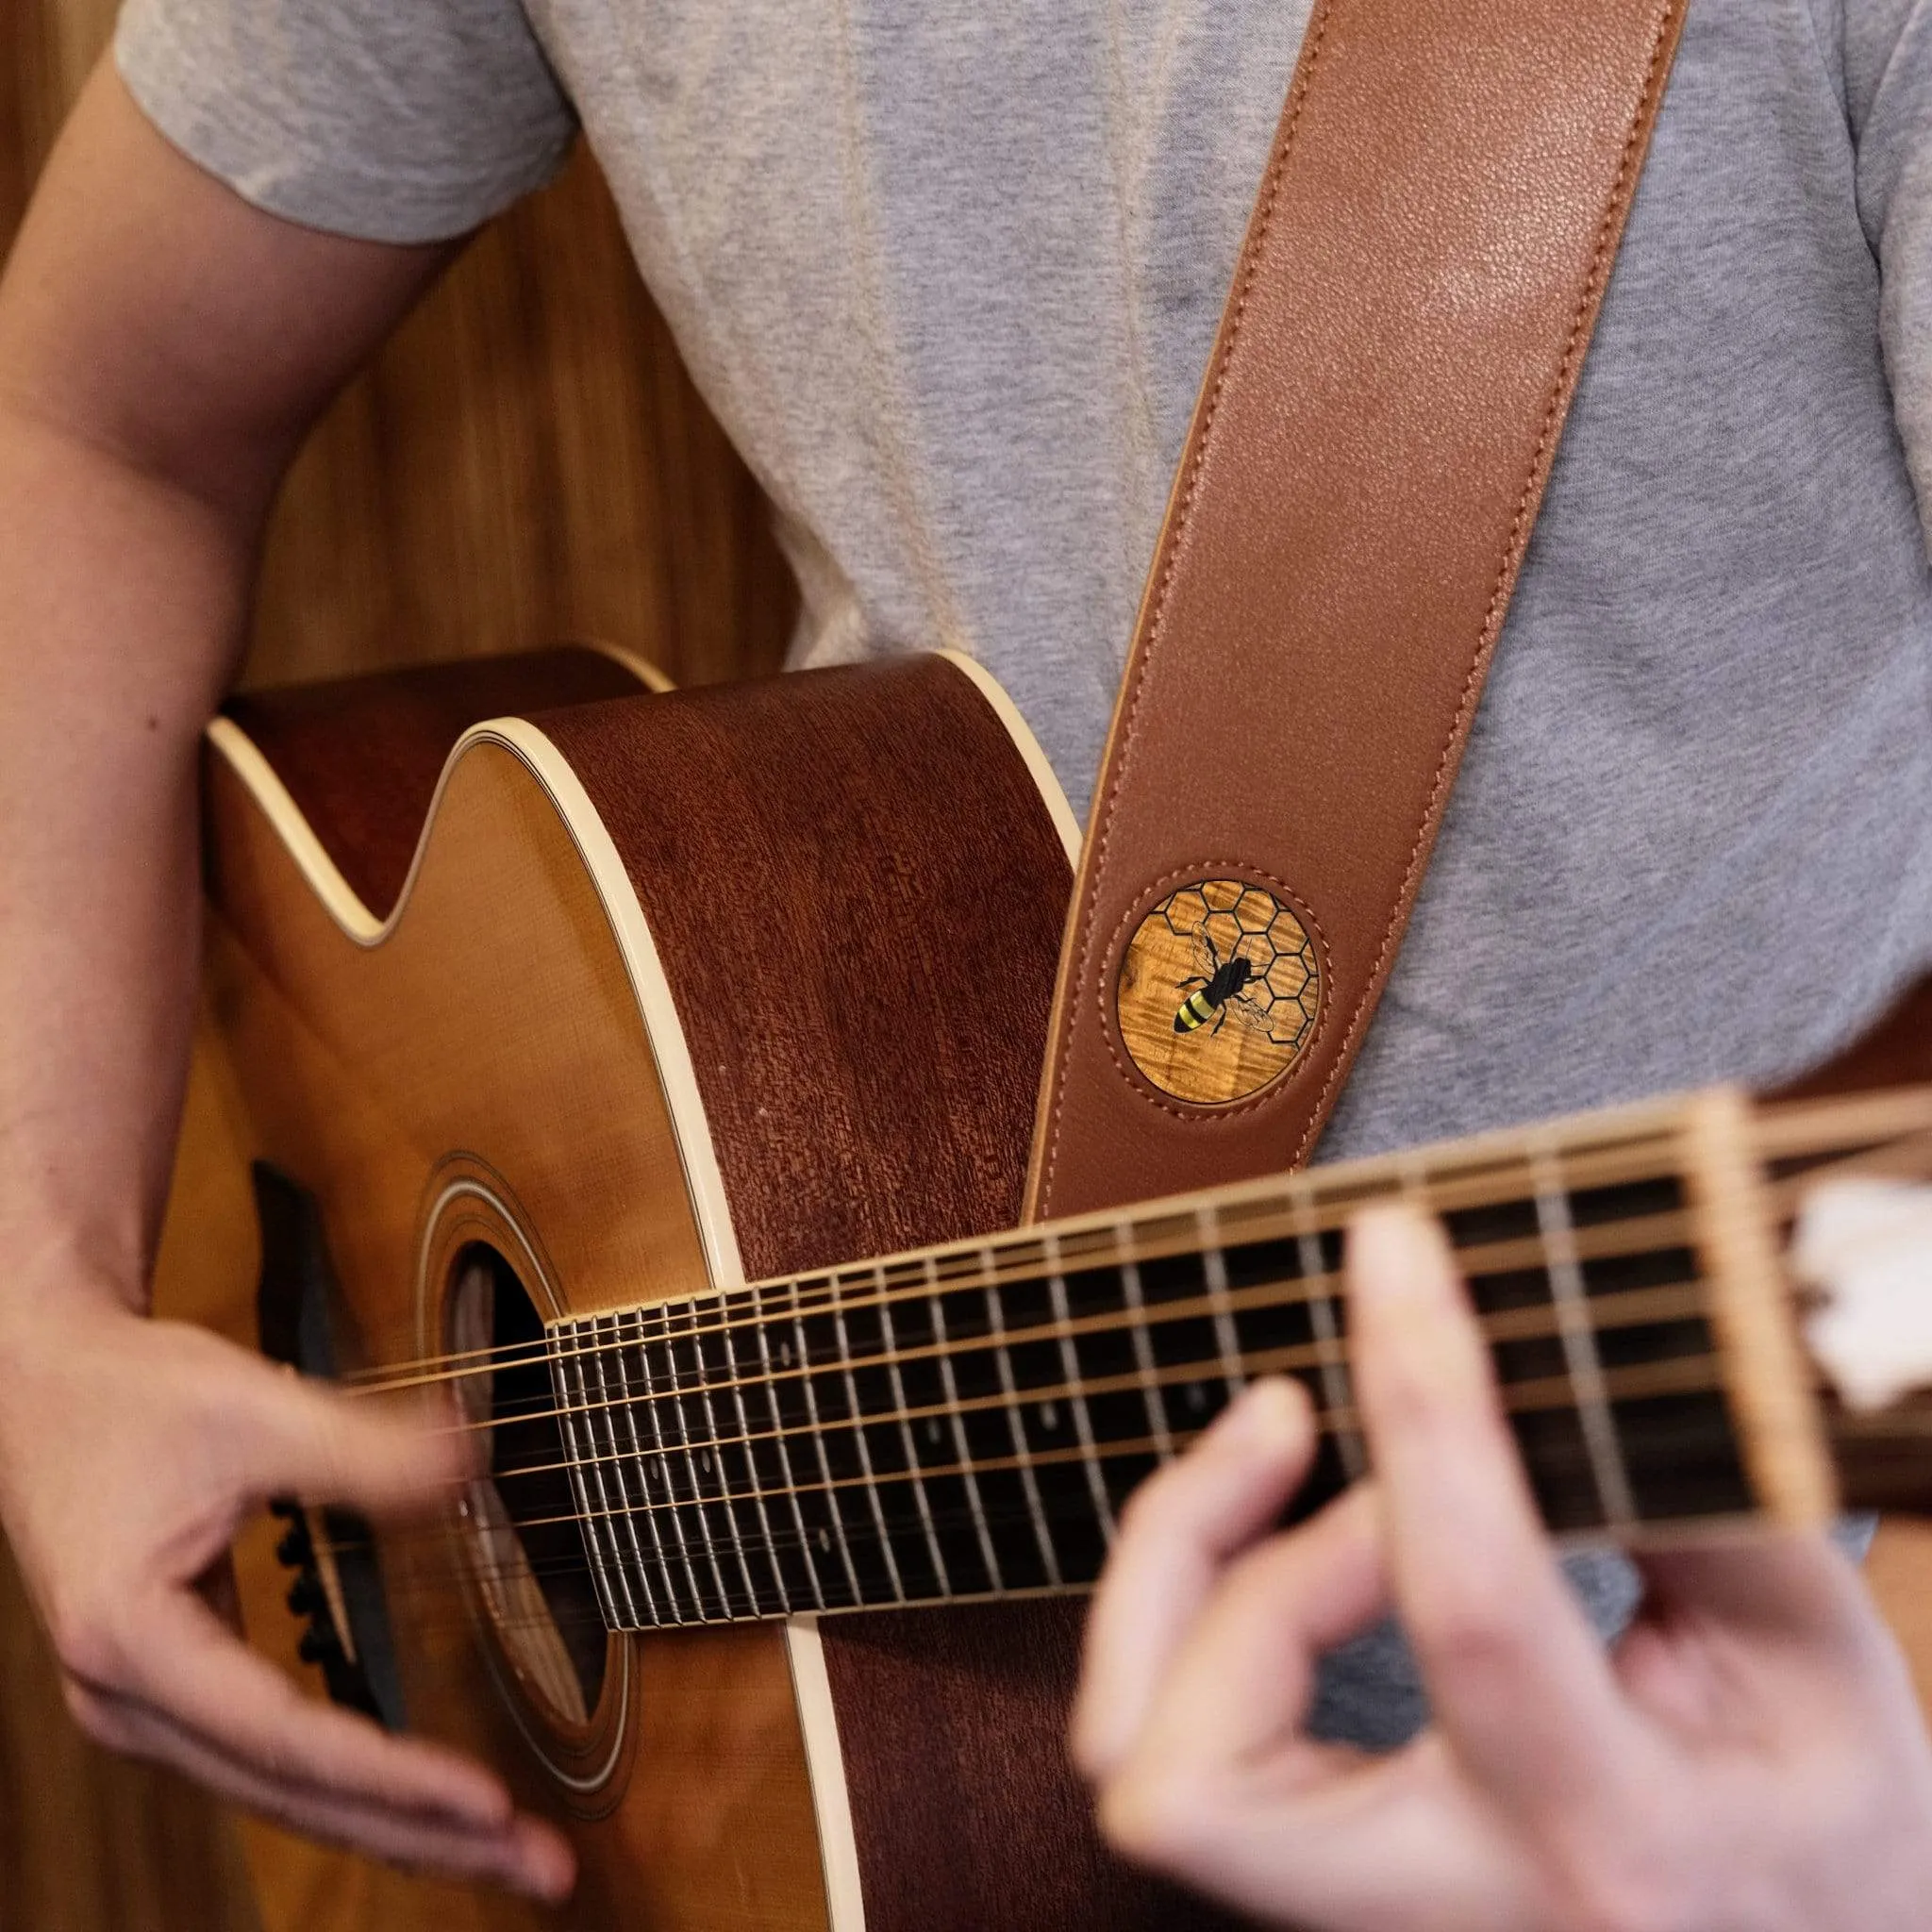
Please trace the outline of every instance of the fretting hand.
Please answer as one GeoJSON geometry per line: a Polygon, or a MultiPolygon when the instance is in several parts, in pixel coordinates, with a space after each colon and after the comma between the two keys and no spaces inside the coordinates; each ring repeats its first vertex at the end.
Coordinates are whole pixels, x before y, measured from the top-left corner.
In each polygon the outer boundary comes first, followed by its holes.
{"type": "Polygon", "coordinates": [[[1853,1569],[1822,1536],[1766,1535],[1644,1558],[1647,1597],[1631,1629],[1607,1657],[1571,1597],[1529,1499],[1482,1343],[1440,1231],[1407,1209],[1365,1214],[1350,1238],[1349,1286],[1356,1388],[1377,1476],[1291,1533],[1271,1527],[1310,1465],[1314,1424],[1299,1389],[1277,1381],[1253,1389],[1188,1456],[1135,1496],[1092,1611],[1072,1748],[1096,1790],[1102,1828],[1123,1852],[1273,1923],[1327,1932],[1913,1932],[1932,1916],[1932,1750],[1901,1659],[1853,1569]],[[1431,1695],[1437,1723],[1407,1749],[1378,1758],[1311,1740],[1303,1731],[1318,1657],[1394,1609],[1404,1620],[1431,1695]]]}

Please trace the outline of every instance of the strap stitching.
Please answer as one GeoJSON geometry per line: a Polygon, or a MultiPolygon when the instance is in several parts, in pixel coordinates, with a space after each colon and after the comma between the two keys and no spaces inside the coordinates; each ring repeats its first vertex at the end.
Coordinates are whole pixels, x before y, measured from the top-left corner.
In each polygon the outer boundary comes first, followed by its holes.
{"type": "MultiPolygon", "coordinates": [[[[1240,859],[1208,858],[1187,862],[1160,878],[1136,902],[1113,931],[1108,950],[1110,954],[1120,938],[1169,887],[1184,884],[1215,874],[1261,882],[1274,889],[1316,944],[1320,961],[1319,1008],[1314,1032],[1318,1036],[1333,981],[1332,960],[1325,932],[1288,882],[1275,874],[1240,859]]],[[[1248,1098],[1229,1103],[1181,1104],[1154,1092],[1152,1079],[1120,1054],[1115,1045],[1115,1029],[1109,1025],[1106,983],[1097,989],[1103,1039],[1115,1066],[1127,1077],[1130,1088],[1158,1108],[1184,1121],[1217,1120],[1253,1110],[1274,1098],[1306,1066],[1313,1042],[1248,1098]]]]}
{"type": "Polygon", "coordinates": [[[1478,635],[1455,717],[1440,755],[1429,798],[1419,823],[1405,874],[1364,989],[1355,1006],[1343,1040],[1290,1164],[1299,1166],[1306,1158],[1327,1116],[1331,1093],[1349,1068],[1355,1045],[1375,1003],[1374,995],[1407,917],[1454,774],[1451,765],[1458,743],[1465,736],[1507,609],[1510,590],[1530,536],[1531,506],[1553,460],[1555,443],[1593,314],[1607,287],[1617,238],[1634,189],[1632,172],[1658,83],[1658,74],[1674,22],[1689,0],[1665,0],[1655,32],[1645,75],[1553,391],[1498,570],[1492,596],[1478,635]]]}
{"type": "MultiPolygon", "coordinates": [[[[1098,914],[1098,887],[1106,867],[1114,807],[1132,758],[1134,724],[1155,646],[1159,641],[1180,541],[1191,520],[1202,474],[1210,447],[1221,397],[1241,330],[1263,249],[1336,2],[1324,0],[1309,32],[1291,105],[1269,170],[1266,193],[1244,248],[1239,291],[1202,419],[1188,482],[1174,511],[1171,540],[1162,532],[1168,558],[1147,619],[1146,639],[1121,719],[1121,756],[1099,817],[1100,830],[1090,876],[1093,887],[1084,914],[1075,979],[1084,979],[1092,955],[1093,927],[1098,914]]],[[[1064,1056],[1056,1080],[1053,1117],[1040,1191],[1042,1201],[1052,1188],[1062,1127],[1067,1074],[1064,1056]]],[[[1066,1029],[1071,1037],[1075,1008],[1068,1003],[1066,1029]]]]}
{"type": "MultiPolygon", "coordinates": [[[[1429,840],[1450,785],[1450,760],[1467,727],[1486,664],[1493,652],[1507,610],[1507,592],[1527,543],[1530,505],[1544,475],[1589,323],[1607,283],[1613,242],[1633,194],[1632,168],[1656,103],[1659,70],[1674,26],[1689,0],[1666,0],[1653,35],[1650,58],[1544,419],[1498,567],[1496,581],[1398,892],[1364,991],[1357,1000],[1340,1048],[1290,1165],[1301,1164],[1326,1118],[1330,1096],[1347,1068],[1398,932],[1403,926],[1429,840]]],[[[1186,489],[1175,508],[1167,562],[1147,618],[1146,641],[1121,719],[1121,758],[1102,808],[1075,977],[1087,977],[1116,798],[1124,781],[1134,749],[1134,724],[1149,664],[1164,633],[1162,627],[1179,544],[1192,512],[1224,386],[1279,192],[1337,0],[1325,0],[1309,36],[1295,98],[1270,169],[1266,196],[1246,246],[1240,290],[1207,404],[1186,489]]],[[[1055,1080],[1055,1101],[1039,1196],[1044,1206],[1058,1165],[1069,1067],[1063,1056],[1055,1080]]],[[[1276,1099],[1282,1089],[1272,1085],[1252,1100],[1208,1112],[1190,1112],[1151,1101],[1180,1121],[1215,1120],[1276,1099]]],[[[1122,1065],[1106,1021],[1104,988],[1101,996],[1102,1036],[1116,1068],[1122,1065]]],[[[1076,1010],[1070,1003],[1064,1031],[1071,1037],[1076,1010]]]]}

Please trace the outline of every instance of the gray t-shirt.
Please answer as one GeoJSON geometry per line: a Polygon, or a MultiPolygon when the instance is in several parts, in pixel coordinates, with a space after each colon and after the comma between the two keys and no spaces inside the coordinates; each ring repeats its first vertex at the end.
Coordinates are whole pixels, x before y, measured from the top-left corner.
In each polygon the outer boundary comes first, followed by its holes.
{"type": "MultiPolygon", "coordinates": [[[[259,206],[312,225],[399,242],[461,233],[549,175],[581,124],[605,165],[644,273],[708,397],[769,491],[806,595],[799,663],[945,644],[980,658],[1016,696],[1078,808],[1091,789],[1145,566],[1310,0],[941,0],[821,8],[780,0],[128,0],[118,41],[123,74],[162,131],[259,206]]],[[[1932,590],[1921,508],[1932,506],[1932,0],[1697,0],[1542,514],[1407,943],[1323,1152],[1331,1158],[1714,1079],[1778,1077],[1841,1043],[1932,960],[1932,590]]],[[[1353,1700],[1352,1728],[1387,1736],[1413,1706],[1353,1700]]]]}

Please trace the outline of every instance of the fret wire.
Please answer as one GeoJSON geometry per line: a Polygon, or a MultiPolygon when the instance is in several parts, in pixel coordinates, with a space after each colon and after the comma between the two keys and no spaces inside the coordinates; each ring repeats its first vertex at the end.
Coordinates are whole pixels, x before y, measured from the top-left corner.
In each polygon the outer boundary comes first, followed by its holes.
{"type": "Polygon", "coordinates": [[[1534,1200],[1564,1357],[1577,1395],[1577,1413],[1606,1523],[1621,1528],[1635,1524],[1638,1516],[1596,1348],[1587,1289],[1576,1250],[1567,1188],[1558,1153],[1543,1136],[1533,1136],[1530,1161],[1536,1188],[1534,1200]]]}
{"type": "MultiPolygon", "coordinates": [[[[1313,1189],[1324,1200],[1304,1205],[1315,1234],[1341,1232],[1356,1209],[1396,1190],[1389,1172],[1394,1163],[1377,1161],[1378,1173],[1357,1179],[1347,1176],[1345,1167],[1267,1185],[1275,1191],[1219,1191],[1209,1204],[1223,1220],[1258,1222],[1242,1239],[1256,1241],[1297,1230],[1285,1224],[1299,1189],[1313,1189]]],[[[1679,1176],[1675,1116],[1669,1125],[1647,1120],[1640,1126],[1588,1132],[1589,1121],[1577,1123],[1575,1145],[1553,1137],[1565,1155],[1573,1188],[1583,1190],[1679,1176]]],[[[1439,1213],[1526,1199],[1533,1193],[1524,1156],[1496,1152],[1436,1159],[1430,1203],[1439,1213]],[[1521,1185],[1497,1191],[1505,1176],[1520,1177],[1521,1185]]],[[[1004,1278],[995,1244],[978,1243],[880,1258],[880,1267],[920,1266],[942,1284],[976,1286],[1004,1278]],[[965,1267],[965,1274],[948,1273],[948,1264],[965,1267]],[[989,1274],[987,1257],[996,1257],[989,1274]]],[[[496,1355],[484,1349],[349,1374],[342,1383],[358,1391],[412,1385],[407,1378],[432,1366],[496,1355]]],[[[1059,1231],[1063,1257],[1119,1262],[1118,1226],[1071,1227],[1059,1231]]],[[[791,1284],[777,1280],[749,1285],[754,1297],[781,1296],[791,1284]]],[[[1149,1221],[1172,1218],[1174,1208],[1150,1203],[1149,1221]]],[[[1036,1236],[1030,1230],[1007,1245],[1024,1248],[1036,1236]]],[[[1783,1117],[1771,1115],[1762,1131],[1774,1135],[1783,1117]]],[[[1138,1257],[1158,1258],[1150,1249],[1138,1257]]],[[[1807,1121],[1806,1133],[1819,1132],[1807,1121]]]]}
{"type": "MultiPolygon", "coordinates": [[[[947,1346],[937,1353],[949,1419],[975,1531],[986,1568],[996,1589],[1004,1589],[1004,1582],[964,1429],[963,1414],[954,1371],[951,1348],[947,1346]]],[[[947,1336],[941,1299],[936,1291],[927,1297],[936,1338],[945,1343],[947,1336]]],[[[930,1280],[933,1263],[929,1257],[926,1263],[930,1280]]]]}
{"type": "MultiPolygon", "coordinates": [[[[693,1442],[683,1400],[682,1378],[676,1362],[675,1339],[671,1324],[671,1304],[659,1304],[657,1310],[663,1348],[664,1375],[668,1378],[669,1390],[658,1391],[660,1411],[667,1407],[664,1397],[668,1395],[668,1411],[675,1424],[678,1441],[673,1447],[681,1454],[691,1486],[691,1498],[686,1506],[702,1533],[703,1555],[717,1589],[718,1601],[727,1602],[730,1594],[719,1558],[697,1458],[697,1444],[693,1442]]],[[[640,1352],[648,1371],[649,1353],[640,1352]]]]}
{"type": "MultiPolygon", "coordinates": [[[[811,1375],[808,1372],[801,1376],[801,1387],[805,1396],[811,1441],[829,1496],[832,1482],[811,1375]]],[[[837,1535],[839,1552],[855,1604],[861,1605],[866,1601],[851,1554],[842,1514],[833,1501],[828,1507],[828,1513],[837,1535]]],[[[791,1323],[802,1365],[809,1361],[809,1353],[803,1327],[803,1298],[799,1282],[791,1283],[791,1323]]]]}
{"type": "Polygon", "coordinates": [[[1208,1294],[1222,1360],[1223,1374],[1231,1399],[1244,1388],[1246,1379],[1242,1366],[1224,1255],[1221,1246],[1217,1218],[1212,1208],[1205,1204],[1196,1210],[1195,1223],[1208,1294]]]}
{"type": "MultiPolygon", "coordinates": [[[[1353,1385],[1331,1295],[1312,1292],[1307,1299],[1310,1325],[1314,1333],[1324,1401],[1332,1413],[1353,1408],[1353,1385]]],[[[1320,1234],[1304,1212],[1305,1198],[1299,1187],[1291,1190],[1297,1251],[1304,1285],[1313,1280],[1328,1281],[1329,1274],[1320,1234]]],[[[1367,1472],[1367,1454],[1358,1431],[1338,1428],[1335,1432],[1336,1447],[1347,1480],[1352,1483],[1360,1480],[1367,1472]]]]}
{"type": "Polygon", "coordinates": [[[798,1529],[798,1542],[816,1607],[821,1611],[826,1607],[825,1594],[820,1578],[793,1474],[790,1451],[786,1444],[787,1428],[777,1403],[774,1386],[776,1372],[772,1363],[768,1325],[760,1322],[753,1329],[765,1373],[759,1385],[763,1389],[773,1425],[773,1439],[777,1446],[779,1465],[785,1478],[783,1492],[790,1500],[791,1514],[798,1529]]]}
{"type": "MultiPolygon", "coordinates": [[[[621,1344],[611,1357],[623,1393],[616,1411],[629,1441],[636,1467],[638,1488],[645,1502],[649,1503],[648,1468],[636,1428],[633,1399],[621,1344]]],[[[658,1612],[647,1564],[634,1524],[627,1525],[627,1537],[637,1566],[639,1581],[654,1621],[662,1622],[658,1612]]],[[[620,1345],[624,1335],[624,1317],[614,1316],[620,1345]]],[[[625,1490],[622,1466],[618,1471],[620,1494],[625,1490]]],[[[608,1371],[599,1375],[608,1391],[609,1378],[608,1371]]],[[[656,1541],[657,1529],[654,1518],[649,1526],[656,1541]]],[[[613,1422],[610,1433],[615,1447],[616,1426],[613,1422]]],[[[641,1317],[638,1317],[638,1329],[641,1334],[641,1317]]],[[[662,1559],[661,1544],[658,1553],[662,1559]]]]}
{"type": "MultiPolygon", "coordinates": [[[[610,1473],[620,1502],[625,1496],[622,1463],[616,1434],[616,1416],[621,1411],[628,1413],[628,1402],[613,1399],[610,1377],[613,1367],[617,1370],[621,1388],[623,1383],[623,1355],[621,1345],[600,1355],[597,1366],[597,1386],[603,1423],[602,1441],[609,1447],[610,1473]]],[[[636,1590],[616,1541],[616,1526],[613,1521],[609,1527],[610,1554],[624,1595],[636,1614],[636,1590]]],[[[593,1334],[603,1334],[607,1321],[611,1337],[621,1342],[622,1316],[614,1313],[601,1318],[593,1327],[593,1334]]],[[[600,1481],[599,1494],[608,1508],[610,1485],[600,1481]]],[[[591,1441],[600,1440],[593,1430],[591,1441]]]]}
{"type": "MultiPolygon", "coordinates": [[[[729,1487],[723,1454],[724,1442],[706,1374],[702,1347],[697,1338],[695,1307],[692,1303],[692,1328],[688,1332],[691,1342],[693,1369],[699,1397],[710,1434],[710,1443],[704,1448],[714,1461],[720,1493],[729,1487]]],[[[735,1507],[728,1502],[721,1504],[739,1571],[742,1574],[746,1591],[755,1605],[758,1600],[757,1589],[753,1582],[735,1507]]],[[[667,1356],[679,1394],[676,1399],[681,1419],[683,1414],[682,1379],[678,1372],[675,1341],[667,1344],[667,1356]]]]}
{"type": "MultiPolygon", "coordinates": [[[[1591,1299],[1598,1332],[1664,1324],[1682,1318],[1701,1315],[1706,1306],[1694,1281],[1626,1291],[1591,1299]]],[[[1550,1304],[1499,1310],[1479,1318],[1483,1335],[1491,1343],[1557,1336],[1550,1304]]],[[[1252,1351],[1249,1363],[1256,1374],[1291,1374],[1308,1368],[1320,1369],[1334,1354],[1318,1337],[1313,1342],[1252,1351]]],[[[947,1405],[907,1408],[908,1422],[943,1417],[956,1410],[962,1415],[1008,1407],[1005,1392],[960,1398],[952,1383],[947,1405]]],[[[1140,1366],[1132,1373],[1085,1380],[1088,1392],[1104,1395],[1133,1391],[1143,1385],[1140,1366]]],[[[1153,1371],[1154,1387],[1165,1390],[1199,1382],[1202,1361],[1190,1361],[1168,1372],[1157,1366],[1153,1371]]],[[[788,1427],[779,1416],[772,1435],[753,1435],[747,1441],[793,1441],[815,1432],[808,1426],[788,1427]]],[[[1064,1386],[1028,1391],[1033,1397],[1055,1398],[1072,1394],[1064,1386]]],[[[968,1351],[978,1345],[971,1340],[948,1344],[954,1350],[968,1351]]],[[[820,1436],[850,1424],[835,1421],[822,1425],[820,1436]]],[[[1526,1384],[1504,1383],[1504,1391],[1526,1384]]],[[[751,1386],[765,1387],[764,1378],[756,1378],[751,1386]]],[[[1161,1304],[1164,1309],[1190,1304],[1161,1304]]],[[[1350,1399],[1344,1384],[1342,1406],[1350,1399]]],[[[780,1372],[773,1379],[783,1379],[789,1372],[780,1372]]]]}
{"type": "MultiPolygon", "coordinates": [[[[1639,1399],[1669,1394],[1724,1393],[1727,1386],[1718,1356],[1709,1354],[1605,1371],[1606,1380],[1616,1399],[1639,1399]]],[[[1534,1378],[1508,1386],[1503,1407],[1507,1413],[1535,1413],[1574,1408],[1571,1378],[1565,1374],[1534,1378]]],[[[927,1471],[932,1475],[966,1474],[969,1470],[1020,1470],[1017,1455],[1005,1457],[979,1457],[959,1466],[927,1471]]],[[[1330,1435],[1360,1424],[1356,1411],[1350,1407],[1340,1411],[1318,1409],[1313,1417],[1318,1429],[1330,1435]]],[[[1034,1465],[1064,1464],[1085,1457],[1086,1450],[1076,1446],[1059,1450],[1027,1452],[1034,1465]]],[[[799,1493],[824,1494],[858,1486],[862,1478],[828,1478],[824,1484],[800,1485],[799,1493]]],[[[1108,1444],[1118,1454],[1147,1454],[1154,1448],[1150,1438],[1108,1444]]],[[[514,1526],[527,1528],[585,1519],[571,1514],[525,1520],[514,1526]]],[[[1205,1430],[1184,1430],[1176,1445],[1184,1452],[1205,1430]]],[[[649,1508],[675,1511],[680,1505],[652,1504],[649,1508]]]]}
{"type": "MultiPolygon", "coordinates": [[[[593,1580],[608,1618],[613,1626],[621,1621],[617,1609],[616,1591],[596,1537],[586,1537],[593,1580]]],[[[582,1402],[581,1425],[594,1442],[594,1426],[589,1396],[588,1372],[581,1360],[570,1360],[558,1357],[558,1372],[567,1385],[575,1372],[575,1392],[582,1402]]],[[[586,1471],[577,1457],[569,1457],[574,1489],[581,1492],[578,1498],[585,1522],[591,1521],[590,1497],[593,1484],[600,1501],[605,1500],[602,1473],[593,1465],[586,1471]]],[[[568,1457],[572,1427],[564,1424],[560,1428],[568,1457]]],[[[634,1619],[634,1607],[626,1586],[625,1603],[634,1619]]]]}
{"type": "Polygon", "coordinates": [[[758,1474],[750,1424],[731,1327],[727,1325],[723,1336],[729,1388],[739,1418],[746,1472],[756,1502],[757,1515],[764,1535],[768,1561],[780,1607],[788,1616],[793,1609],[782,1565],[778,1560],[776,1541],[761,1480],[758,1474]]]}
{"type": "MultiPolygon", "coordinates": [[[[1577,1229],[1574,1238],[1578,1258],[1616,1257],[1664,1252],[1688,1242],[1692,1230],[1688,1215],[1675,1211],[1577,1229]]],[[[1334,1298],[1342,1282],[1342,1274],[1328,1272],[1324,1257],[1313,1278],[1321,1292],[1281,1293],[1284,1288],[1309,1289],[1310,1277],[1304,1274],[1239,1290],[1228,1288],[1228,1307],[1236,1312],[1298,1305],[1311,1307],[1324,1295],[1334,1298]]],[[[1458,1261],[1472,1279],[1542,1264],[1544,1248],[1540,1235],[1481,1244],[1457,1252],[1458,1261]]],[[[1212,1314],[1212,1301],[1204,1291],[1203,1296],[1161,1304],[1164,1320],[1212,1314]]],[[[1069,1333],[1102,1333],[1120,1324],[1119,1317],[1103,1314],[1074,1319],[1069,1333]]],[[[1061,1329],[1057,1324],[1008,1332],[1008,1344],[1056,1340],[1061,1329]]],[[[935,1357],[936,1344],[903,1350],[900,1357],[908,1361],[935,1357]]],[[[790,1364],[773,1370],[773,1380],[792,1379],[811,1370],[790,1364]]],[[[855,1369],[886,1365],[882,1357],[855,1360],[855,1369]]],[[[1612,1297],[1591,1297],[1592,1307],[1606,1305],[1612,1297]]],[[[915,1298],[899,1292],[890,1299],[904,1302],[915,1298]]],[[[692,1332],[707,1334],[721,1332],[713,1326],[692,1332]]],[[[968,1286],[985,1285],[975,1274],[968,1286]]],[[[848,1307],[875,1306],[870,1300],[848,1307]]]]}
{"type": "Polygon", "coordinates": [[[1125,1260],[1118,1269],[1128,1316],[1127,1325],[1143,1399],[1158,1454],[1164,1462],[1175,1454],[1153,1352],[1149,1325],[1145,1318],[1146,1306],[1138,1260],[1125,1260]]]}
{"type": "Polygon", "coordinates": [[[1082,1388],[1082,1377],[1069,1326],[1072,1319],[1065,1281],[1056,1242],[1050,1234],[1042,1238],[1043,1257],[1050,1266],[1048,1280],[1053,1308],[1059,1326],[1058,1350],[1062,1372],[1073,1391],[1068,1399],[1080,1442],[1084,1446],[1087,1483],[1106,1544],[1110,1549],[1117,1533],[1115,1515],[1101,1472],[1091,1420],[1082,1388]]]}
{"type": "MultiPolygon", "coordinates": [[[[651,1331],[651,1311],[640,1310],[639,1319],[638,1362],[646,1393],[643,1407],[655,1440],[658,1469],[667,1498],[666,1507],[679,1557],[700,1621],[704,1620],[706,1600],[691,1556],[683,1509],[676,1497],[669,1445],[665,1441],[662,1417],[650,1359],[651,1331]]],[[[722,1576],[717,1585],[723,1596],[722,1576]]],[[[657,1316],[661,1321],[661,1304],[657,1316]]]]}
{"type": "Polygon", "coordinates": [[[1034,1520],[1034,1531],[1050,1584],[1058,1587],[1062,1581],[1058,1553],[1042,1512],[1032,1456],[1026,1443],[1015,1380],[1004,1340],[1003,1315],[995,1287],[990,1283],[982,1290],[988,1313],[997,1373],[1007,1399],[1008,1426],[1017,1453],[1019,1476],[1034,1520]]]}
{"type": "Polygon", "coordinates": [[[876,1525],[887,1572],[895,1603],[905,1604],[908,1597],[879,1495],[864,1424],[865,1420],[853,1370],[839,1281],[834,1275],[831,1288],[835,1329],[844,1368],[842,1374],[853,1420],[852,1429],[874,1521],[876,1525]]]}
{"type": "Polygon", "coordinates": [[[955,1593],[950,1573],[937,1534],[911,1425],[897,1350],[891,1308],[883,1300],[883,1266],[874,1271],[882,1293],[880,1309],[881,1330],[885,1342],[889,1376],[898,1414],[898,1426],[923,1531],[933,1562],[941,1600],[951,1600],[955,1593]]]}

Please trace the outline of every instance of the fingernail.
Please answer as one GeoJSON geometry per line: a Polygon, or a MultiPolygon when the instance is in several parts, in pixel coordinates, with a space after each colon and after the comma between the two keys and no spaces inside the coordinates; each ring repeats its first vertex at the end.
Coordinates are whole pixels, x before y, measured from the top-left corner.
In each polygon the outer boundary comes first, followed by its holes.
{"type": "Polygon", "coordinates": [[[530,1895],[548,1903],[561,1903],[573,1890],[576,1874],[575,1855],[566,1840],[552,1828],[533,1820],[521,1822],[519,1867],[516,1883],[530,1895]]]}
{"type": "Polygon", "coordinates": [[[1435,1288],[1442,1271],[1441,1245],[1433,1226],[1418,1210],[1404,1204],[1391,1203],[1364,1209],[1349,1227],[1346,1258],[1353,1290],[1383,1301],[1411,1299],[1435,1288]]]}
{"type": "Polygon", "coordinates": [[[1307,1398],[1300,1387],[1280,1376],[1271,1376],[1252,1383],[1231,1407],[1223,1422],[1226,1433],[1256,1448],[1286,1450],[1297,1445],[1307,1425],[1307,1398]]]}

